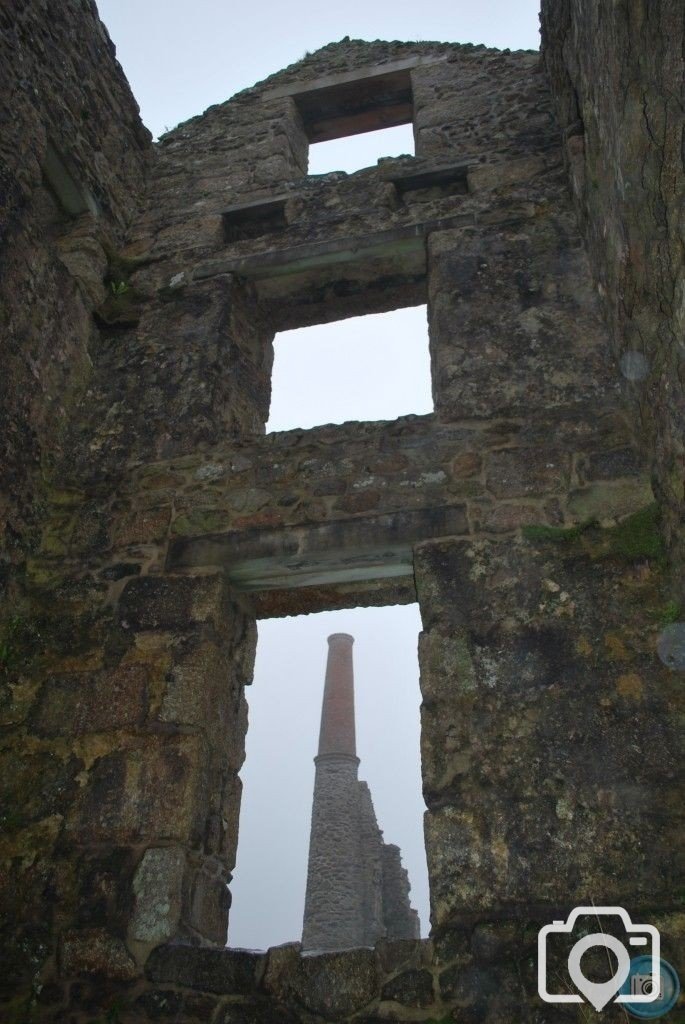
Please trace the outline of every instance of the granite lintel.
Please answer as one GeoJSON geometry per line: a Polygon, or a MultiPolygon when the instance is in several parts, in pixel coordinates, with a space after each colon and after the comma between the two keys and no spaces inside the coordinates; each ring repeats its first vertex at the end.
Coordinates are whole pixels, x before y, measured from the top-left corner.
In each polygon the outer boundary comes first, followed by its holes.
{"type": "Polygon", "coordinates": [[[329,240],[293,246],[287,249],[261,252],[245,256],[221,259],[199,265],[193,272],[194,279],[199,280],[229,273],[234,273],[249,279],[259,279],[293,274],[330,265],[361,261],[365,259],[399,255],[414,252],[423,248],[426,235],[433,231],[448,229],[475,222],[472,214],[459,214],[395,228],[373,234],[329,240]]]}
{"type": "Polygon", "coordinates": [[[220,567],[226,570],[233,584],[241,590],[261,590],[360,581],[410,575],[413,570],[413,546],[424,540],[468,534],[468,523],[464,506],[456,505],[388,513],[366,517],[358,517],[305,527],[258,529],[180,538],[171,542],[166,567],[171,570],[220,567]]]}

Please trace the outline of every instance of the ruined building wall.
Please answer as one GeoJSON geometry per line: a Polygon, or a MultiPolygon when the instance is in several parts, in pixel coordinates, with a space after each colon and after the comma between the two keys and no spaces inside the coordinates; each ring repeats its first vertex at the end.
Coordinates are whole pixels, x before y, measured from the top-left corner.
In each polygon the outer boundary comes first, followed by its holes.
{"type": "Polygon", "coordinates": [[[0,10],[0,80],[4,104],[0,147],[0,335],[2,342],[3,375],[0,385],[0,550],[0,588],[7,564],[21,563],[36,536],[37,524],[46,501],[46,487],[60,488],[56,467],[63,452],[67,425],[87,387],[99,334],[91,312],[103,301],[108,287],[108,253],[116,252],[137,209],[152,155],[150,135],[140,121],[137,106],[114,55],[114,48],[92,2],[71,0],[65,3],[5,5],[0,10]]]}
{"type": "Polygon", "coordinates": [[[363,931],[366,940],[357,945],[374,946],[379,938],[386,937],[396,939],[398,935],[386,931],[383,898],[383,845],[382,833],[378,825],[369,785],[361,780],[358,784],[359,792],[359,819],[361,856],[365,894],[365,917],[363,931]]]}
{"type": "MultiPolygon", "coordinates": [[[[661,927],[664,955],[679,967],[677,893],[682,886],[677,715],[683,698],[679,677],[657,657],[657,640],[675,605],[659,510],[673,549],[677,516],[661,469],[650,493],[647,462],[669,467],[675,434],[660,413],[641,453],[633,440],[634,420],[568,186],[564,131],[569,69],[605,43],[607,23],[633,37],[638,33],[621,3],[595,31],[590,8],[548,3],[549,77],[538,55],[455,45],[340,42],[172,131],[154,149],[149,187],[117,253],[115,295],[99,248],[72,261],[69,277],[19,184],[10,188],[17,229],[1,257],[9,269],[13,377],[10,412],[22,433],[5,466],[55,445],[55,490],[39,511],[21,472],[8,487],[19,534],[30,517],[40,534],[3,624],[3,724],[0,772],[3,789],[3,1014],[82,1024],[117,1010],[123,1020],[324,1021],[367,1019],[557,1022],[536,997],[534,938],[539,926],[598,895],[661,927]],[[422,762],[433,940],[309,959],[295,945],[263,954],[225,950],[229,879],[235,855],[246,716],[244,688],[251,678],[256,616],[418,599],[421,610],[422,762]],[[435,413],[424,417],[264,436],[274,331],[428,301],[435,413]],[[381,70],[385,98],[411,107],[418,152],[351,175],[305,176],[306,138],[326,129],[381,70]],[[71,402],[38,339],[53,338],[76,384],[88,338],[87,384],[71,402]],[[65,429],[48,439],[47,420],[60,386],[65,429]],[[7,635],[6,619],[21,601],[23,632],[7,635]],[[554,33],[575,20],[563,57],[554,33]]],[[[103,92],[103,111],[82,124],[74,158],[117,241],[137,203],[147,142],[89,5],[28,3],[21,14],[33,82],[47,74],[69,86],[43,88],[43,106],[27,103],[23,70],[3,61],[9,94],[25,122],[6,162],[62,124],[52,105],[63,98],[71,126],[103,92]],[[108,137],[107,171],[94,156],[108,137]]],[[[609,305],[644,264],[635,258],[623,278],[587,224],[629,224],[632,205],[614,205],[615,187],[609,176],[580,205],[594,268],[605,266],[609,305]]],[[[610,116],[595,135],[588,105],[585,160],[609,167],[623,134],[610,116]]],[[[647,311],[671,293],[647,269],[639,279],[647,311]]],[[[36,204],[41,200],[38,150],[26,157],[36,204]]],[[[658,253],[671,252],[669,203],[658,253]]],[[[646,175],[647,206],[658,209],[658,185],[646,175]]],[[[665,369],[654,408],[668,409],[665,369]]],[[[598,109],[610,109],[612,88],[597,91],[598,109]]],[[[579,96],[589,89],[590,73],[577,76],[579,96]]],[[[55,140],[68,157],[71,132],[55,140]]]]}
{"type": "Polygon", "coordinates": [[[685,281],[683,242],[682,199],[685,186],[682,145],[685,13],[679,0],[649,3],[598,5],[582,0],[544,0],[542,7],[543,44],[564,141],[564,156],[599,295],[612,330],[612,343],[617,359],[623,359],[628,400],[634,409],[635,432],[649,454],[654,486],[663,510],[668,542],[681,573],[675,575],[685,581],[683,541],[685,461],[684,305],[685,281]]]}
{"type": "Polygon", "coordinates": [[[407,871],[402,865],[400,848],[393,844],[385,843],[382,850],[383,908],[383,920],[387,935],[399,939],[417,939],[420,934],[420,924],[417,911],[411,907],[409,896],[410,885],[407,871]]]}

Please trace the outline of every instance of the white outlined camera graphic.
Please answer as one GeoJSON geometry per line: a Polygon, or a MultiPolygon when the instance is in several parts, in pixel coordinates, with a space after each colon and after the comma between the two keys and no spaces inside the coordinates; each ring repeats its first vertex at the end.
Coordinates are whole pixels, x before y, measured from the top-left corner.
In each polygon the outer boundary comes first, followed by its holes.
{"type": "Polygon", "coordinates": [[[538,934],[538,994],[547,1003],[579,1003],[587,1000],[598,1012],[611,1002],[637,1004],[655,1002],[660,996],[660,936],[656,926],[633,924],[626,910],[617,906],[607,907],[581,906],[573,909],[566,922],[556,921],[543,927],[538,934]],[[548,939],[555,934],[571,935],[578,920],[585,917],[597,920],[598,931],[579,937],[568,957],[568,976],[581,995],[554,991],[555,985],[550,985],[547,970],[548,939]],[[616,973],[607,982],[595,983],[586,978],[580,967],[583,955],[593,947],[603,947],[614,955],[617,965],[616,973]],[[628,947],[632,947],[650,959],[649,974],[642,976],[643,984],[640,992],[616,995],[629,975],[631,955],[628,947]],[[625,932],[625,941],[603,931],[601,919],[620,918],[625,932]]]}

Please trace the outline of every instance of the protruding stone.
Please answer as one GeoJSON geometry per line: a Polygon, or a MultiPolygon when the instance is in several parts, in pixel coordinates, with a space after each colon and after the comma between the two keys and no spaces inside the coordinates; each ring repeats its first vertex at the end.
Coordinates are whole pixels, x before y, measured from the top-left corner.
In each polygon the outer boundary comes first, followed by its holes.
{"type": "Polygon", "coordinates": [[[186,859],[184,851],[180,847],[148,848],[134,876],[133,885],[136,901],[130,932],[131,938],[140,942],[158,944],[169,940],[177,930],[181,912],[183,873],[186,859]]]}

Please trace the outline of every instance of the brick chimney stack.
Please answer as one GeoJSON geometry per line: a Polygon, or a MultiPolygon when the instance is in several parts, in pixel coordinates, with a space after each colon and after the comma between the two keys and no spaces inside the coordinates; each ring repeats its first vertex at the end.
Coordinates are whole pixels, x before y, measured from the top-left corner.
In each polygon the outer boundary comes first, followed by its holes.
{"type": "Polygon", "coordinates": [[[328,652],[322,709],[318,755],[342,754],[356,757],[354,697],[354,682],[352,652],[354,637],[345,633],[335,633],[328,637],[328,652]]]}

